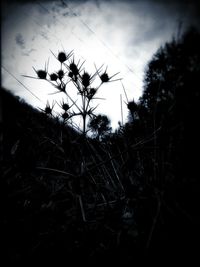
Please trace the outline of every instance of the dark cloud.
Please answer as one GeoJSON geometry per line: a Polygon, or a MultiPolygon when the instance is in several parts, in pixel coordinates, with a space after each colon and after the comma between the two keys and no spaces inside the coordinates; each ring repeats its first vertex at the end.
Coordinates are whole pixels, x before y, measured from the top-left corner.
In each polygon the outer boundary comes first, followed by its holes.
{"type": "Polygon", "coordinates": [[[18,46],[19,45],[23,50],[25,47],[25,42],[23,37],[21,33],[19,33],[18,35],[17,33],[15,40],[18,46]]]}

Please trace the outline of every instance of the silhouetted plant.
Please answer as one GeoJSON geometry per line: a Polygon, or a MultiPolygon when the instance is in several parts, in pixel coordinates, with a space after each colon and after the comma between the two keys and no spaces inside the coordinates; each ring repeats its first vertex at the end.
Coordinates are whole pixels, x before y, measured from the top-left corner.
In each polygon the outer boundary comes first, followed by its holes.
{"type": "Polygon", "coordinates": [[[52,116],[52,112],[55,104],[55,103],[56,102],[52,103],[52,107],[49,103],[49,102],[48,100],[46,106],[44,109],[40,109],[48,116],[52,116]]]}
{"type": "Polygon", "coordinates": [[[135,120],[133,119],[135,119],[137,115],[138,107],[134,100],[131,101],[127,103],[127,107],[129,111],[133,121],[135,120]]]}
{"type": "MultiPolygon", "coordinates": [[[[60,92],[64,93],[67,97],[67,98],[71,103],[70,105],[64,102],[59,106],[65,111],[59,115],[66,122],[70,119],[76,116],[81,116],[82,120],[82,128],[81,130],[84,136],[85,136],[89,129],[87,129],[87,119],[90,118],[95,120],[95,116],[94,112],[97,106],[93,106],[92,100],[99,99],[96,96],[99,89],[102,85],[104,83],[115,81],[120,79],[113,80],[112,78],[118,74],[117,73],[109,77],[107,72],[107,68],[102,72],[103,64],[100,68],[96,69],[95,73],[90,74],[83,69],[84,62],[81,63],[80,60],[76,62],[72,51],[67,54],[64,52],[59,52],[57,56],[53,54],[55,58],[59,61],[61,65],[59,70],[52,73],[48,73],[48,64],[45,64],[45,70],[38,70],[34,69],[37,75],[36,78],[45,80],[53,86],[60,92]],[[75,87],[77,91],[81,101],[81,105],[76,102],[70,95],[67,86],[71,82],[75,87]],[[92,86],[93,82],[98,76],[100,80],[100,84],[96,87],[92,86]]],[[[103,134],[103,132],[108,131],[105,125],[105,120],[103,126],[103,121],[98,131],[99,136],[103,134]]],[[[54,104],[51,108],[49,103],[43,111],[47,114],[52,115],[54,104]]],[[[26,77],[31,77],[27,76],[23,75],[26,77]]]]}
{"type": "Polygon", "coordinates": [[[89,127],[94,134],[95,134],[99,141],[104,135],[110,133],[111,129],[110,125],[110,121],[107,116],[99,114],[99,115],[93,117],[89,122],[89,127]]]}

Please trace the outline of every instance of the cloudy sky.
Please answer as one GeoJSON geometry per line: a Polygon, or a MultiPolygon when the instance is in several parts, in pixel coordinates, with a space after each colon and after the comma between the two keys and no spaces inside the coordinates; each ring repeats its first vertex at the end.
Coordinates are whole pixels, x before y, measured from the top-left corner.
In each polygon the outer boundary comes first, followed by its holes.
{"type": "MultiPolygon", "coordinates": [[[[61,94],[50,95],[56,91],[45,81],[25,78],[21,75],[35,75],[32,67],[43,69],[49,58],[49,71],[55,71],[59,68],[55,59],[51,52],[52,51],[56,54],[63,49],[67,52],[74,51],[75,60],[86,60],[85,69],[92,73],[95,72],[94,62],[97,66],[108,66],[108,74],[121,73],[115,78],[121,78],[129,100],[135,99],[137,101],[142,94],[143,78],[146,65],[158,48],[166,42],[171,40],[172,36],[177,37],[179,30],[183,31],[191,24],[198,26],[199,9],[195,1],[171,1],[147,0],[119,1],[113,0],[107,1],[103,0],[71,1],[66,0],[58,1],[26,1],[20,0],[16,1],[6,0],[2,6],[2,70],[2,86],[14,92],[36,107],[44,108],[47,99],[51,102],[55,97],[58,101],[65,96],[61,94]]],[[[113,128],[117,127],[119,121],[121,121],[120,94],[124,101],[127,101],[120,81],[103,85],[99,91],[98,96],[107,99],[98,101],[97,113],[103,113],[109,116],[112,121],[113,128]]],[[[127,116],[127,105],[123,102],[124,122],[127,116]]],[[[74,89],[69,87],[69,92],[74,98],[78,98],[74,89]]]]}

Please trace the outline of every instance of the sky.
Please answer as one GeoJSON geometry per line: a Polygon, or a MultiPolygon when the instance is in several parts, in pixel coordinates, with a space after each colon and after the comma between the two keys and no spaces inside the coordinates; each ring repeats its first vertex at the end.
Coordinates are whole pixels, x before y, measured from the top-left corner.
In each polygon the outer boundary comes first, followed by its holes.
{"type": "MultiPolygon", "coordinates": [[[[103,0],[71,1],[66,0],[58,1],[29,1],[21,0],[15,1],[7,0],[2,4],[1,25],[1,40],[2,86],[19,96],[35,107],[44,108],[47,100],[51,103],[56,99],[57,103],[66,97],[62,94],[52,94],[57,91],[48,83],[40,80],[27,78],[21,75],[35,76],[34,69],[44,69],[45,64],[49,59],[49,73],[58,70],[59,66],[52,53],[57,54],[64,49],[68,54],[72,49],[76,60],[86,61],[84,65],[86,72],[95,73],[94,63],[98,67],[104,64],[103,70],[108,66],[107,72],[110,76],[120,71],[116,77],[123,80],[102,85],[97,96],[106,100],[95,100],[94,105],[99,104],[95,112],[107,115],[111,119],[113,130],[118,126],[118,121],[122,122],[120,98],[122,98],[123,122],[126,122],[128,113],[126,104],[127,100],[122,84],[123,83],[128,99],[137,101],[142,94],[143,82],[146,67],[153,55],[161,45],[175,37],[191,24],[198,26],[199,9],[195,1],[175,1],[147,0],[119,1],[113,0],[107,1],[103,0]]],[[[68,92],[76,101],[78,96],[73,85],[69,85],[68,92]]],[[[75,123],[79,125],[80,121],[77,117],[75,123]]],[[[97,80],[96,85],[101,82],[97,80]]]]}

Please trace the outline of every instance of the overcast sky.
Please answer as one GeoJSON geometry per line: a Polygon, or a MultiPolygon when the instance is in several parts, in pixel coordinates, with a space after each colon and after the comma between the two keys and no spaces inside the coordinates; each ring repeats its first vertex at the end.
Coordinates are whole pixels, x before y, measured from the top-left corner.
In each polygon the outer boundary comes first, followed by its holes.
{"type": "MultiPolygon", "coordinates": [[[[47,82],[25,78],[21,74],[34,76],[33,66],[37,69],[43,69],[46,61],[50,58],[49,71],[58,70],[57,63],[50,50],[56,54],[64,49],[68,52],[74,50],[75,59],[86,60],[85,67],[91,73],[95,71],[94,63],[98,66],[103,64],[108,65],[108,74],[121,73],[116,77],[121,78],[127,93],[129,100],[138,100],[142,93],[143,77],[146,65],[158,48],[166,42],[171,40],[172,36],[177,36],[180,23],[182,32],[189,24],[198,25],[198,5],[193,1],[158,1],[154,0],[126,1],[106,1],[102,0],[74,1],[24,1],[5,1],[2,7],[2,66],[2,85],[23,98],[34,106],[43,108],[48,98],[50,102],[55,98],[60,99],[64,97],[62,94],[48,95],[56,91],[47,82]],[[11,74],[13,75],[41,100],[40,101],[24,88],[11,74]],[[9,75],[5,70],[10,71],[9,75]]],[[[117,127],[118,121],[121,121],[120,102],[120,93],[126,102],[126,98],[120,81],[103,85],[99,93],[99,97],[105,97],[105,101],[101,100],[97,112],[107,114],[112,121],[113,128],[117,127]]],[[[76,98],[75,90],[69,87],[69,92],[76,98]]],[[[125,103],[123,107],[125,121],[127,115],[127,111],[125,103]]]]}

